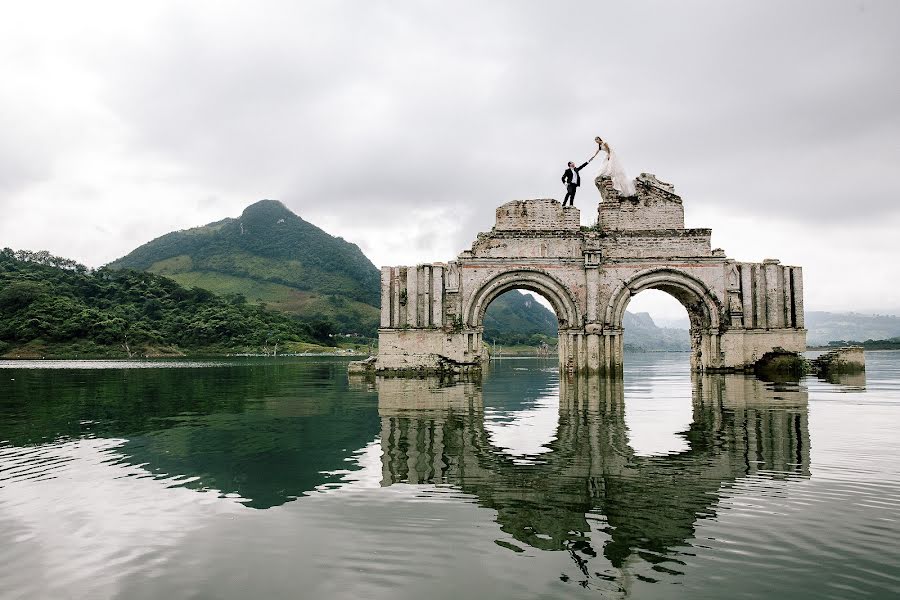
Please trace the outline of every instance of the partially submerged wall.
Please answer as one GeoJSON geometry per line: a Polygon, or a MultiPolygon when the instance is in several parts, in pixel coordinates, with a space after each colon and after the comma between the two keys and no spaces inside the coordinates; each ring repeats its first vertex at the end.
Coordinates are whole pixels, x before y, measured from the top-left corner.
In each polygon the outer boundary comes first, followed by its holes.
{"type": "Polygon", "coordinates": [[[596,229],[581,229],[579,210],[550,199],[512,201],[497,208],[494,229],[478,235],[471,247],[451,262],[382,268],[382,304],[379,353],[374,367],[380,371],[440,370],[475,371],[487,357],[482,340],[484,311],[493,299],[508,290],[520,288],[535,291],[550,301],[559,321],[560,367],[574,371],[602,372],[620,369],[623,360],[622,319],[630,298],[644,289],[661,289],[683,303],[691,319],[692,365],[697,371],[744,370],[776,346],[798,352],[805,349],[802,270],[770,259],[758,264],[730,260],[723,250],[710,248],[711,229],[685,229],[682,200],[670,185],[644,173],[636,180],[638,195],[632,198],[619,198],[606,179],[596,181],[603,196],[596,229]]]}

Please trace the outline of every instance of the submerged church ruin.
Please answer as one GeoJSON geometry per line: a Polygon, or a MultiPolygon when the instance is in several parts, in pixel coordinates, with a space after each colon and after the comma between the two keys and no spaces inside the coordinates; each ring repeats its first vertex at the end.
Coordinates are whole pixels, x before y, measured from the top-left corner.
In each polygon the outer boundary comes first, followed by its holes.
{"type": "Polygon", "coordinates": [[[637,195],[621,198],[606,177],[595,180],[602,197],[596,228],[581,228],[579,210],[549,199],[511,201],[497,208],[495,225],[489,232],[479,233],[473,244],[453,261],[381,268],[381,314],[378,355],[365,366],[378,372],[477,371],[488,354],[482,338],[484,314],[491,301],[508,290],[523,289],[538,293],[550,302],[559,320],[559,367],[574,372],[616,373],[623,365],[623,315],[632,296],[646,289],[658,289],[675,297],[686,309],[690,320],[692,369],[699,372],[747,370],[766,353],[778,348],[795,353],[805,350],[802,270],[770,258],[760,263],[741,262],[728,257],[723,250],[710,248],[711,229],[685,228],[683,203],[672,186],[647,173],[636,178],[637,195]]]}

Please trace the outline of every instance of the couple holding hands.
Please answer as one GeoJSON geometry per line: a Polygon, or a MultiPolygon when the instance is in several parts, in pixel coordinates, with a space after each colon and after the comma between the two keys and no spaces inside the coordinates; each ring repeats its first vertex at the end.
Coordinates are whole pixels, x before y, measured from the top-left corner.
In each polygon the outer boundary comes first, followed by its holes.
{"type": "Polygon", "coordinates": [[[624,197],[634,196],[636,192],[634,182],[627,177],[615,154],[604,140],[599,136],[594,138],[598,145],[598,149],[590,159],[577,167],[570,161],[561,179],[568,189],[563,202],[563,208],[568,201],[570,206],[574,206],[574,197],[581,182],[580,171],[588,165],[601,151],[606,152],[598,176],[603,177],[608,177],[612,179],[613,187],[624,197]]]}

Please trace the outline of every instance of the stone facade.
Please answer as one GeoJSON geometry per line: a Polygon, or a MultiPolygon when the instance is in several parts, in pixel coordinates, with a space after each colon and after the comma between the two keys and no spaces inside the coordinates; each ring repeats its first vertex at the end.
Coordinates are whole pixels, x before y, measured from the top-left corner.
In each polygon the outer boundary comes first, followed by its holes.
{"type": "Polygon", "coordinates": [[[571,371],[616,372],[623,362],[622,317],[632,296],[648,288],[669,292],[685,306],[691,321],[692,367],[698,371],[745,370],[773,347],[799,352],[805,349],[802,274],[801,267],[785,266],[773,258],[760,263],[739,262],[727,257],[723,250],[710,248],[711,229],[685,229],[682,200],[670,185],[644,173],[636,180],[637,196],[621,199],[606,178],[595,181],[603,199],[599,207],[597,229],[581,229],[579,209],[563,207],[554,199],[514,201],[498,207],[494,229],[478,235],[472,246],[451,262],[382,268],[382,297],[379,353],[374,367],[379,371],[433,370],[476,371],[486,356],[482,338],[484,313],[493,299],[512,288],[538,292],[550,302],[559,320],[559,355],[561,367],[571,371]]]}

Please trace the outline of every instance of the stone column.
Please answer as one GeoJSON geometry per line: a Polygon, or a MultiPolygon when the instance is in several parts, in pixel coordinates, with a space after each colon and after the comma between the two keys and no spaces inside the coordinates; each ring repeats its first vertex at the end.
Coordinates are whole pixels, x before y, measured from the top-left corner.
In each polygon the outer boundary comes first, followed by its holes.
{"type": "Polygon", "coordinates": [[[598,322],[598,305],[599,283],[599,269],[596,267],[586,267],[586,315],[588,323],[598,322]]]}
{"type": "Polygon", "coordinates": [[[385,328],[390,328],[392,324],[391,321],[391,302],[392,298],[391,291],[391,267],[381,267],[381,306],[380,327],[385,328]]]}
{"type": "Polygon", "coordinates": [[[790,268],[785,266],[781,268],[781,273],[779,273],[779,278],[781,289],[781,298],[780,302],[782,309],[782,322],[784,327],[792,327],[793,319],[793,305],[791,296],[790,273],[790,268]]]}
{"type": "Polygon", "coordinates": [[[564,369],[566,365],[567,359],[567,347],[568,333],[564,330],[560,330],[558,333],[558,349],[559,361],[560,369],[564,369]]]}
{"type": "Polygon", "coordinates": [[[392,324],[391,326],[396,328],[401,327],[400,312],[400,304],[401,278],[404,269],[400,267],[394,267],[392,270],[392,299],[391,303],[392,317],[392,324]]]}
{"type": "Polygon", "coordinates": [[[443,293],[444,285],[443,276],[444,270],[442,266],[436,265],[432,267],[432,295],[431,299],[432,303],[431,314],[432,319],[431,324],[436,327],[442,327],[444,323],[443,314],[444,314],[443,305],[443,293]]]}
{"type": "Polygon", "coordinates": [[[411,327],[419,327],[418,316],[418,267],[409,267],[407,270],[407,298],[406,302],[407,316],[407,324],[411,327]]]}
{"type": "Polygon", "coordinates": [[[783,299],[783,295],[779,287],[779,282],[778,275],[781,270],[777,262],[766,260],[763,266],[765,274],[766,316],[768,328],[779,328],[783,326],[783,310],[782,305],[783,299]]]}
{"type": "Polygon", "coordinates": [[[601,336],[595,333],[590,333],[586,335],[587,341],[587,368],[588,372],[597,372],[602,370],[601,359],[601,336]]]}
{"type": "Polygon", "coordinates": [[[752,265],[744,263],[740,264],[742,302],[743,306],[743,324],[744,328],[751,328],[755,326],[755,318],[753,294],[752,281],[752,265]]]}
{"type": "Polygon", "coordinates": [[[762,265],[758,264],[753,264],[753,271],[755,283],[754,288],[754,307],[755,325],[757,328],[764,329],[768,328],[766,308],[766,294],[765,271],[762,265]]]}
{"type": "Polygon", "coordinates": [[[803,298],[803,290],[802,269],[799,267],[793,267],[791,270],[791,282],[793,306],[795,317],[795,327],[801,329],[805,328],[805,320],[803,298]]]}
{"type": "Polygon", "coordinates": [[[586,334],[583,331],[575,335],[578,340],[578,346],[577,369],[582,373],[587,372],[589,363],[588,355],[587,338],[586,334]]]}
{"type": "Polygon", "coordinates": [[[430,299],[431,287],[430,283],[431,269],[431,265],[422,265],[417,268],[417,280],[418,278],[417,288],[419,292],[417,297],[416,308],[418,315],[418,325],[422,327],[428,327],[430,324],[430,299]]]}

